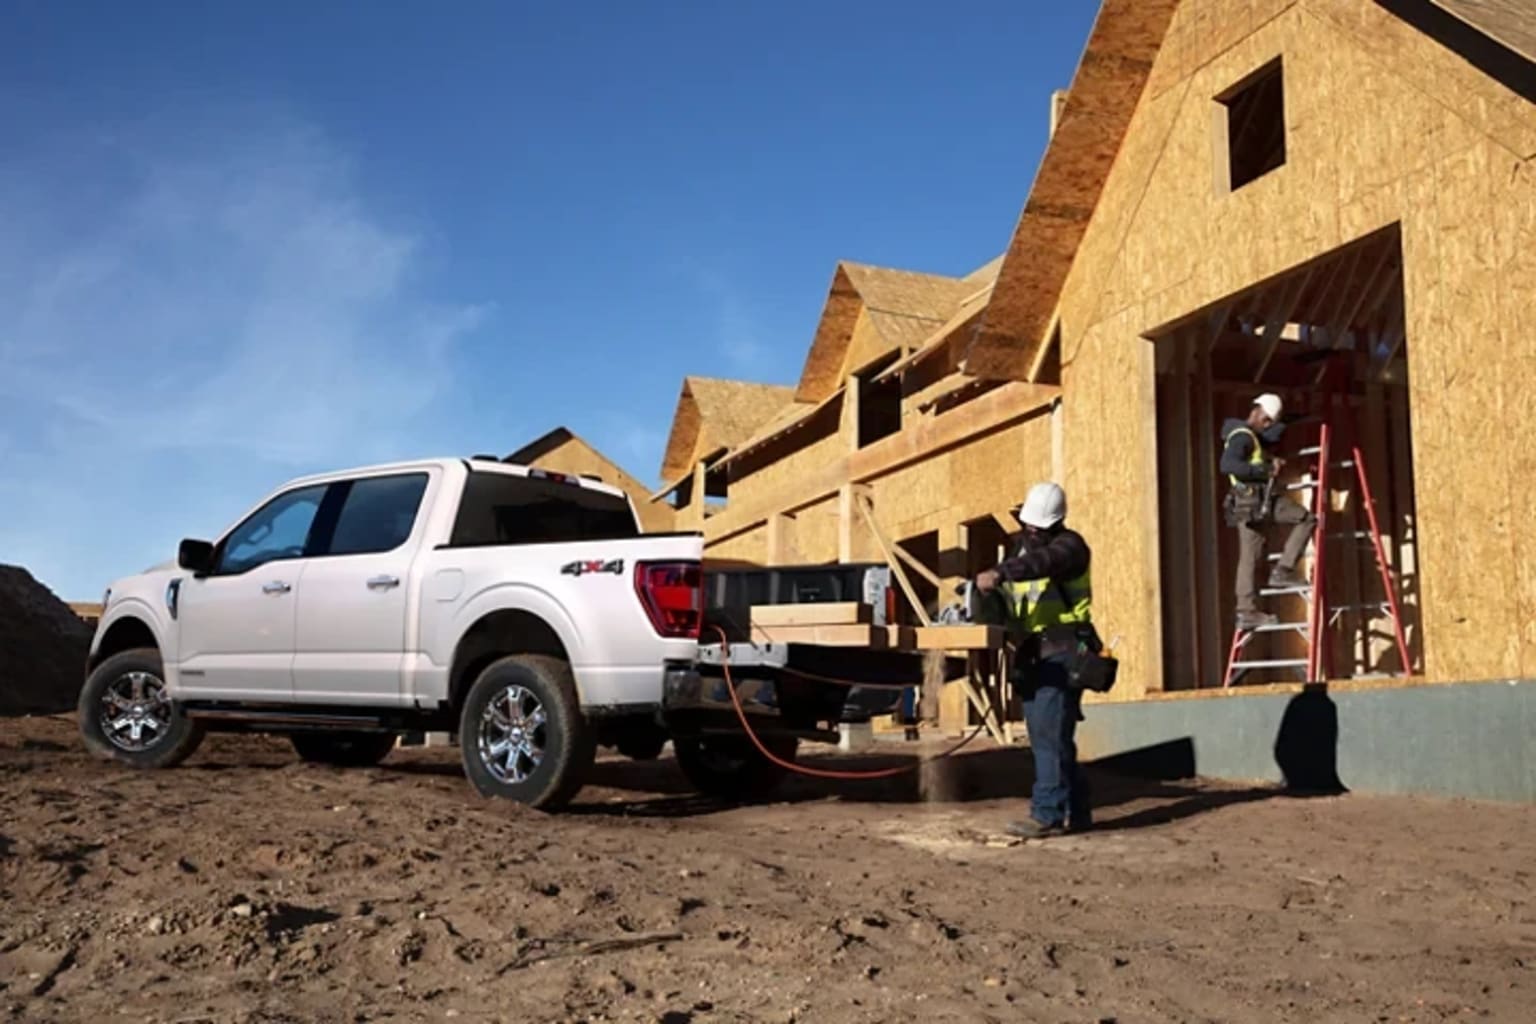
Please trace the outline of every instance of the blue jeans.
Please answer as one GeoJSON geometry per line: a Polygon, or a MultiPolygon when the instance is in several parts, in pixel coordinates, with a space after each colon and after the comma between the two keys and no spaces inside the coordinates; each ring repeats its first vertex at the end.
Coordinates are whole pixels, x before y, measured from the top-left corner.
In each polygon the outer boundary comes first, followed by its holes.
{"type": "Polygon", "coordinates": [[[1075,828],[1087,827],[1091,822],[1090,795],[1086,777],[1078,763],[1075,732],[1080,713],[1082,691],[1069,687],[1066,666],[1058,660],[1047,659],[1024,671],[1019,686],[1035,769],[1031,815],[1041,825],[1054,826],[1070,823],[1075,828]]]}

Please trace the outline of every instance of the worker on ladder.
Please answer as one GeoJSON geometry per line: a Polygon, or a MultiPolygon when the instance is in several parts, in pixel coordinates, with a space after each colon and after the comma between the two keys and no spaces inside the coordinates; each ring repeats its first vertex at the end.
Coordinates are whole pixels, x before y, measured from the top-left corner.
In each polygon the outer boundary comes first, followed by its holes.
{"type": "Polygon", "coordinates": [[[1275,482],[1285,461],[1272,454],[1285,429],[1281,420],[1283,405],[1278,395],[1266,393],[1255,398],[1246,420],[1229,418],[1222,425],[1220,470],[1228,476],[1230,486],[1225,508],[1227,522],[1238,529],[1239,553],[1235,592],[1237,629],[1251,630],[1277,623],[1277,615],[1259,610],[1255,574],[1265,550],[1264,526],[1271,522],[1291,527],[1277,564],[1268,576],[1269,589],[1302,589],[1306,585],[1295,570],[1315,527],[1315,514],[1286,496],[1274,494],[1275,482]]]}
{"type": "Polygon", "coordinates": [[[1096,653],[1102,648],[1091,621],[1091,550],[1083,538],[1064,524],[1067,509],[1065,491],[1054,482],[1034,485],[1016,515],[1024,529],[1014,556],[977,576],[976,587],[983,593],[1002,592],[1018,640],[1013,678],[1021,697],[1035,769],[1030,820],[1009,824],[1008,833],[1025,838],[1037,838],[1091,828],[1091,811],[1087,781],[1077,761],[1075,730],[1081,715],[1082,690],[1071,685],[1069,666],[1081,642],[1096,653]]]}

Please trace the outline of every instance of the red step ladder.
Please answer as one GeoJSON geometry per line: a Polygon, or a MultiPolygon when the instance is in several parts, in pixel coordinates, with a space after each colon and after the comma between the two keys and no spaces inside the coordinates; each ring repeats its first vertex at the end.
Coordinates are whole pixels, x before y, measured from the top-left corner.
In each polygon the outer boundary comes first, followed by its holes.
{"type": "MultiPolygon", "coordinates": [[[[1249,671],[1260,670],[1301,671],[1303,682],[1324,682],[1332,668],[1326,633],[1342,614],[1350,611],[1379,610],[1389,616],[1404,675],[1412,670],[1393,573],[1386,559],[1363,453],[1357,441],[1346,439],[1348,458],[1333,462],[1336,439],[1330,422],[1321,423],[1317,446],[1301,450],[1301,456],[1315,456],[1317,460],[1304,479],[1286,487],[1286,492],[1313,489],[1313,512],[1316,518],[1313,540],[1313,570],[1311,580],[1297,586],[1260,589],[1260,596],[1300,595],[1305,599],[1305,621],[1275,623],[1250,629],[1235,628],[1229,650],[1223,687],[1230,687],[1249,671]],[[1329,605],[1327,598],[1329,541],[1357,541],[1369,539],[1384,594],[1383,599],[1352,605],[1329,605]],[[1330,488],[1330,470],[1350,470],[1369,526],[1366,530],[1330,533],[1329,495],[1335,490],[1348,490],[1348,476],[1344,487],[1330,488]],[[1306,659],[1276,658],[1241,659],[1242,654],[1257,635],[1294,632],[1307,639],[1306,659]]],[[[1281,557],[1274,553],[1267,560],[1275,562],[1281,557]]]]}

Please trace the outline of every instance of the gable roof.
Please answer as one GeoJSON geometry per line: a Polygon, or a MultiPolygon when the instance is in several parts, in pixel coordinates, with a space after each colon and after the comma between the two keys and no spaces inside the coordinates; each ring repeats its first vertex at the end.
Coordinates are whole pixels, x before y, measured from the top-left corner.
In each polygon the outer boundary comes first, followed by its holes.
{"type": "Polygon", "coordinates": [[[1527,0],[1428,0],[1433,4],[1479,32],[1529,61],[1536,62],[1536,7],[1527,0]]]}
{"type": "Polygon", "coordinates": [[[1059,122],[1048,143],[998,276],[991,301],[963,360],[967,372],[986,377],[1023,378],[1043,343],[1061,290],[1121,144],[1179,0],[1104,0],[1061,108],[1059,122]]]}
{"type": "Polygon", "coordinates": [[[826,400],[841,386],[845,360],[861,313],[867,318],[887,350],[906,352],[920,345],[932,331],[944,323],[976,287],[975,283],[960,278],[840,261],[836,266],[828,296],[795,393],[796,401],[814,403],[826,400]]]}
{"type": "Polygon", "coordinates": [[[506,456],[504,461],[520,465],[527,465],[571,440],[579,440],[574,433],[562,425],[551,430],[506,456]]]}
{"type": "Polygon", "coordinates": [[[684,379],[663,459],[661,474],[664,480],[671,481],[690,474],[694,463],[742,442],[793,401],[795,392],[789,387],[740,381],[691,376],[684,379]]]}

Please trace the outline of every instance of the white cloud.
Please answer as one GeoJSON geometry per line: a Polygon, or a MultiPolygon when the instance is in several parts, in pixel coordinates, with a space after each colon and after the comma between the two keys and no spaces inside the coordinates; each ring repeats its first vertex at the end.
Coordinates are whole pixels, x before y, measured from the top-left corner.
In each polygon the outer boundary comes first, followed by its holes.
{"type": "Polygon", "coordinates": [[[164,508],[169,500],[205,504],[194,488],[214,483],[242,488],[236,507],[256,498],[286,470],[367,461],[421,451],[454,387],[456,349],[489,315],[485,305],[434,302],[423,295],[421,238],[371,210],[342,152],[311,127],[290,118],[243,110],[208,110],[174,122],[147,123],[106,136],[77,131],[9,155],[0,182],[0,449],[6,502],[23,493],[66,503],[47,515],[12,503],[0,516],[0,561],[40,560],[78,591],[76,580],[100,571],[72,547],[100,509],[93,482],[116,480],[120,493],[129,466],[151,476],[141,494],[116,494],[114,506],[164,508]]]}

